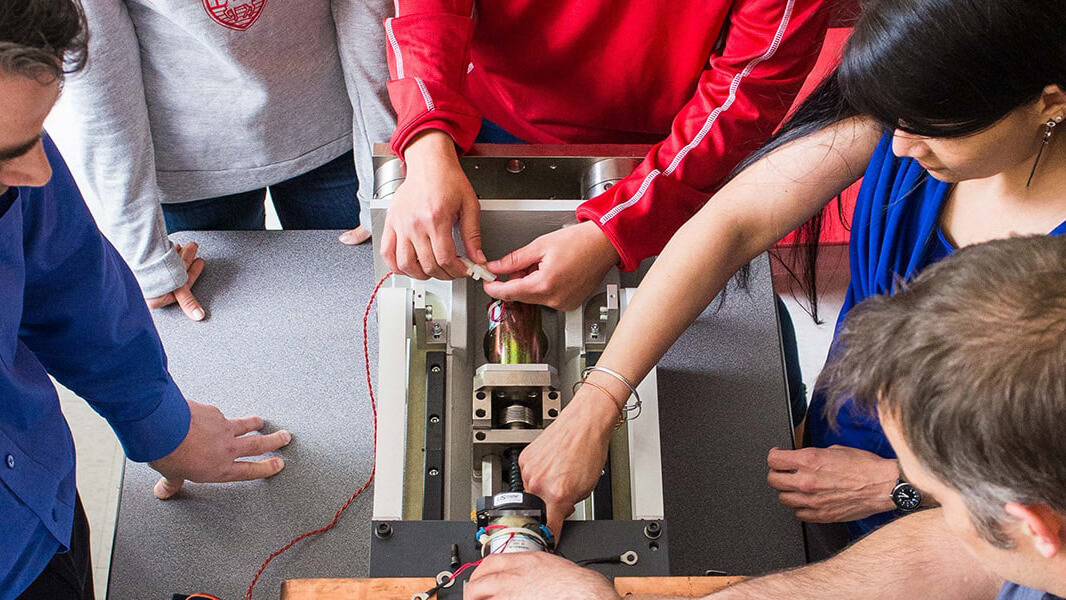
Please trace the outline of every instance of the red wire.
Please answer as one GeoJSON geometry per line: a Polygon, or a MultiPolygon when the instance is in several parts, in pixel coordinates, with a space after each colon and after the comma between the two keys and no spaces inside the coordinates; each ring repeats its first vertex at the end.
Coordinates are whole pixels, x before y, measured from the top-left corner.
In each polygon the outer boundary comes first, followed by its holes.
{"type": "Polygon", "coordinates": [[[271,561],[285,552],[297,543],[307,538],[327,532],[335,526],[341,516],[348,508],[356,498],[360,496],[371,484],[374,478],[376,469],[377,427],[377,415],[376,404],[370,370],[368,340],[368,318],[377,294],[380,288],[394,273],[390,272],[380,279],[371,294],[363,315],[363,347],[366,378],[373,418],[373,449],[371,470],[365,483],[349,497],[345,503],[337,510],[329,524],[321,528],[304,533],[294,538],[281,548],[269,555],[257,571],[248,588],[244,600],[251,600],[255,586],[260,577],[271,561]]]}

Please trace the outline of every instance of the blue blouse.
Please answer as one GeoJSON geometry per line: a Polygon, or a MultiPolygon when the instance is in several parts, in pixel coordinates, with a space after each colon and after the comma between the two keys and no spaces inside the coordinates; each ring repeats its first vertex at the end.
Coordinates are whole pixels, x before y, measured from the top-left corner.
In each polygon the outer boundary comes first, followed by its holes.
{"type": "MultiPolygon", "coordinates": [[[[893,293],[897,279],[910,279],[926,267],[950,254],[954,249],[939,227],[940,213],[953,184],[942,182],[932,177],[913,159],[896,157],[891,150],[892,136],[890,131],[882,137],[866,170],[854,211],[849,250],[851,279],[837,325],[838,329],[849,310],[870,296],[893,293]]],[[[876,417],[856,413],[846,405],[836,417],[837,431],[832,430],[824,413],[826,398],[823,390],[815,390],[811,400],[807,421],[814,447],[840,445],[863,449],[885,458],[895,458],[895,454],[885,436],[876,417]]],[[[895,518],[894,512],[886,512],[847,524],[852,537],[858,537],[895,518]]],[[[1066,234],[1066,222],[1054,229],[1050,235],[1066,234]]]]}
{"type": "Polygon", "coordinates": [[[170,454],[186,436],[190,418],[188,405],[166,370],[166,357],[138,285],[126,264],[97,228],[61,156],[47,136],[43,145],[53,171],[52,180],[42,188],[12,188],[0,195],[0,600],[14,599],[35,580],[55,553],[68,549],[75,505],[75,456],[72,438],[49,374],[82,397],[112,425],[130,460],[147,462],[170,454]]]}

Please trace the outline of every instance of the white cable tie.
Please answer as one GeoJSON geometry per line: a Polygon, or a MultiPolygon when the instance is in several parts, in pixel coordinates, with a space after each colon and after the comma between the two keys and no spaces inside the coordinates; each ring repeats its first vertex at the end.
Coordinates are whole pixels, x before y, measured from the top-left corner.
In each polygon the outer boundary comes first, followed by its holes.
{"type": "Polygon", "coordinates": [[[483,265],[475,263],[470,259],[464,256],[459,256],[459,258],[466,267],[466,275],[473,278],[475,281],[480,280],[484,280],[490,282],[496,281],[497,277],[483,265]]]}

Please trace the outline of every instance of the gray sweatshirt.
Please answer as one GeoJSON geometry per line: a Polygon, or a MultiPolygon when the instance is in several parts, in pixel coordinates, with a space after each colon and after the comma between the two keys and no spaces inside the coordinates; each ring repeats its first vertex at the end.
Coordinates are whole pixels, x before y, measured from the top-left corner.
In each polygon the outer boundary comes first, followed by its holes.
{"type": "Polygon", "coordinates": [[[167,238],[160,203],[176,203],[248,191],[277,183],[314,169],[354,148],[364,221],[369,224],[367,207],[372,191],[371,144],[389,139],[395,123],[384,87],[388,77],[382,20],[391,14],[390,0],[83,0],[91,36],[88,68],[66,81],[63,97],[46,126],[64,155],[98,223],[135,272],[146,297],[160,296],[186,283],[186,267],[167,238]]]}

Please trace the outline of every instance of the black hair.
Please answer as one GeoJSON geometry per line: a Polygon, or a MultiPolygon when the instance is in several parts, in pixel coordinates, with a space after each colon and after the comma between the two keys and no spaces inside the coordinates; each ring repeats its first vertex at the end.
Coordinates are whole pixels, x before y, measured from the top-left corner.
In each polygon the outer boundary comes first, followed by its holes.
{"type": "Polygon", "coordinates": [[[78,0],[1,0],[0,5],[0,71],[28,76],[37,79],[61,79],[67,74],[81,70],[87,61],[88,32],[81,4],[78,0]]]}
{"type": "MultiPolygon", "coordinates": [[[[959,137],[977,133],[997,123],[1015,109],[1038,99],[1046,86],[1055,83],[1066,89],[1066,0],[871,0],[864,4],[863,11],[843,51],[840,64],[769,141],[739,165],[732,176],[783,145],[858,114],[872,117],[888,130],[897,129],[925,137],[959,137]]],[[[789,269],[806,293],[812,316],[817,320],[816,260],[824,210],[800,229],[798,242],[806,251],[794,255],[789,269]]]]}

